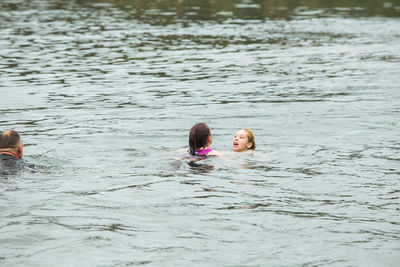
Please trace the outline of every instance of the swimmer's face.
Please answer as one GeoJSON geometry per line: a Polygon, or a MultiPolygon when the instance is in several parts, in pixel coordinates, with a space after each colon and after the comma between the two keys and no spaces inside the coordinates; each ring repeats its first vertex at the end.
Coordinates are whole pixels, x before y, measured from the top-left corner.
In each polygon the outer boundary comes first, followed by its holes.
{"type": "Polygon", "coordinates": [[[236,152],[240,152],[245,151],[251,147],[252,145],[252,143],[248,141],[248,133],[244,130],[238,130],[240,131],[236,132],[233,138],[232,143],[232,150],[236,152]]]}

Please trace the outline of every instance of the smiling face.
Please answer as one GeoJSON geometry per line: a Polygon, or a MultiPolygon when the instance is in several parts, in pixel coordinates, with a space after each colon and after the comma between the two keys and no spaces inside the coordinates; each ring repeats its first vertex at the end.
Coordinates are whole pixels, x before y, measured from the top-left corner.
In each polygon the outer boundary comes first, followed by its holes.
{"type": "Polygon", "coordinates": [[[249,142],[248,137],[248,135],[247,131],[243,130],[238,130],[240,131],[236,132],[233,138],[232,143],[232,150],[236,152],[240,152],[245,151],[248,149],[252,147],[252,142],[249,142]]]}

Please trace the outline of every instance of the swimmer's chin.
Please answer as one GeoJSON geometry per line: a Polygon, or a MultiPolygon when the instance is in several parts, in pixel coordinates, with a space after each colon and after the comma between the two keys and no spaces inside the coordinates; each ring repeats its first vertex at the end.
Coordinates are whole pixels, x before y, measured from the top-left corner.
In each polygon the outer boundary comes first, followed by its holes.
{"type": "Polygon", "coordinates": [[[239,149],[238,146],[233,145],[232,147],[232,151],[235,152],[243,152],[247,151],[247,149],[243,150],[239,149]]]}
{"type": "Polygon", "coordinates": [[[252,153],[255,151],[251,149],[249,149],[239,150],[238,148],[234,147],[232,147],[232,152],[241,153],[252,153]]]}

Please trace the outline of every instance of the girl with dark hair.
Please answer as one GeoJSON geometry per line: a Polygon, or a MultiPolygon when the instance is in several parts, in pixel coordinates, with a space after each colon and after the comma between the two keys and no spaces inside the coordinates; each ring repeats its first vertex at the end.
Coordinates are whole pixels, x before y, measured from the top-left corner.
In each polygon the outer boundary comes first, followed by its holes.
{"type": "Polygon", "coordinates": [[[207,158],[207,156],[222,156],[221,152],[211,149],[210,146],[212,143],[212,135],[210,127],[204,123],[196,123],[191,129],[189,135],[189,149],[187,155],[183,158],[202,159],[207,158]]]}

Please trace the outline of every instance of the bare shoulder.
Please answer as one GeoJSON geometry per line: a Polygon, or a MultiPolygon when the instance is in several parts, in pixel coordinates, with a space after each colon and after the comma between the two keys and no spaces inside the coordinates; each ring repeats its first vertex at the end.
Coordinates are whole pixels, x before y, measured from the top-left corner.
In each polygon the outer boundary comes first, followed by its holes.
{"type": "Polygon", "coordinates": [[[209,152],[208,155],[217,156],[221,157],[222,155],[223,157],[223,153],[221,151],[215,150],[213,150],[209,152]]]}

